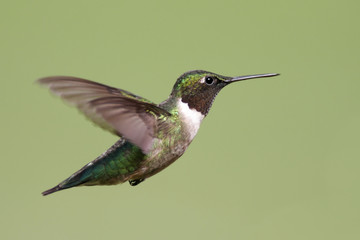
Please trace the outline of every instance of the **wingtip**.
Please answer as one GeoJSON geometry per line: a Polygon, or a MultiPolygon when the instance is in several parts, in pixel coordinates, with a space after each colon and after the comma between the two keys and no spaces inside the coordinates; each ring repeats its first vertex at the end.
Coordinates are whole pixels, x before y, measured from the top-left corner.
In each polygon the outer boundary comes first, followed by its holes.
{"type": "Polygon", "coordinates": [[[46,77],[40,78],[37,80],[36,79],[36,83],[41,84],[41,85],[48,84],[54,81],[62,78],[67,78],[64,76],[50,76],[46,77]]]}
{"type": "Polygon", "coordinates": [[[50,76],[51,77],[46,77],[40,78],[35,81],[35,83],[42,85],[46,85],[50,83],[54,80],[54,77],[50,76]]]}

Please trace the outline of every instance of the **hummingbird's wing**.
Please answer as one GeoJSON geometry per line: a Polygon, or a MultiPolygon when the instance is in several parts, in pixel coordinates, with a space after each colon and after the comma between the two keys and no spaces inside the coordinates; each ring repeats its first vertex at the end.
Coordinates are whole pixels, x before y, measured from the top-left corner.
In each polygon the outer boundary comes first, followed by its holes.
{"type": "Polygon", "coordinates": [[[161,124],[166,117],[172,115],[167,111],[158,107],[153,103],[148,100],[135,95],[129,92],[80,78],[61,76],[56,76],[39,79],[39,83],[48,87],[52,92],[76,107],[95,123],[101,127],[121,137],[125,138],[142,149],[143,153],[147,153],[152,147],[155,132],[165,124],[161,124]]]}

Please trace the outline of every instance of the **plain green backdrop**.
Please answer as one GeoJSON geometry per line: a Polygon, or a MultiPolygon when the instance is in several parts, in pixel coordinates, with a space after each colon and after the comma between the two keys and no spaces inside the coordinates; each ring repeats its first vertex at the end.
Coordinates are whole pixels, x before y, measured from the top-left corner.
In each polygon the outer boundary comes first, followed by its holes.
{"type": "Polygon", "coordinates": [[[263,1],[43,1],[2,1],[0,9],[0,46],[1,172],[0,239],[264,239],[295,239],[360,239],[359,140],[360,130],[360,83],[359,72],[360,54],[359,1],[287,1],[283,0],[263,1]],[[185,155],[168,168],[136,187],[127,184],[105,187],[85,187],[75,188],[44,197],[40,193],[58,183],[103,152],[116,141],[116,137],[96,127],[76,111],[33,82],[38,78],[53,75],[69,75],[81,77],[124,89],[157,102],[166,99],[177,77],[187,70],[201,69],[231,76],[273,72],[281,73],[280,77],[242,82],[226,88],[219,94],[208,116],[204,121],[197,136],[185,155]]]}

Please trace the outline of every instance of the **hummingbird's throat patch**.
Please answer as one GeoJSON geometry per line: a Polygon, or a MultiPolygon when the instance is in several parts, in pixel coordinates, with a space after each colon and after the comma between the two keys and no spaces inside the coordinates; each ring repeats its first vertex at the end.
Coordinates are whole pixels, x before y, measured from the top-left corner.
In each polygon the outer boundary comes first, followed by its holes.
{"type": "Polygon", "coordinates": [[[185,94],[180,98],[183,103],[187,103],[190,109],[194,109],[201,113],[205,116],[207,115],[218,92],[219,92],[221,88],[209,88],[211,89],[201,90],[201,89],[195,93],[185,94]]]}

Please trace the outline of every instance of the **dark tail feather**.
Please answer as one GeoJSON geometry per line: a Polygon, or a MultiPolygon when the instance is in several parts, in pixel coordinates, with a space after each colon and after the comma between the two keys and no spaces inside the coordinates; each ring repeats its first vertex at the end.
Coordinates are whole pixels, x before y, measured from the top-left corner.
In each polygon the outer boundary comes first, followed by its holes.
{"type": "Polygon", "coordinates": [[[42,193],[43,196],[45,196],[53,193],[64,189],[65,188],[63,188],[58,185],[54,187],[43,192],[42,193]]]}
{"type": "Polygon", "coordinates": [[[81,185],[90,181],[91,179],[91,172],[92,168],[89,168],[87,165],[75,173],[65,180],[60,183],[56,186],[43,192],[42,193],[43,196],[45,196],[53,193],[58,191],[70,188],[81,185]]]}

